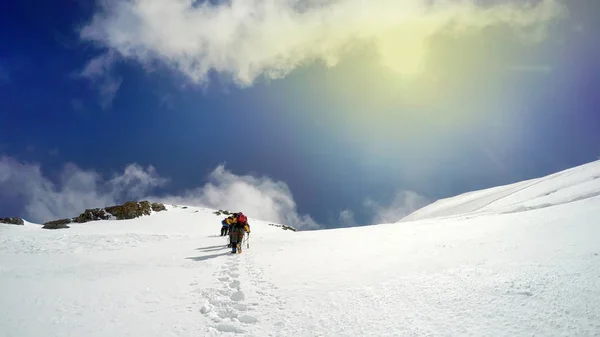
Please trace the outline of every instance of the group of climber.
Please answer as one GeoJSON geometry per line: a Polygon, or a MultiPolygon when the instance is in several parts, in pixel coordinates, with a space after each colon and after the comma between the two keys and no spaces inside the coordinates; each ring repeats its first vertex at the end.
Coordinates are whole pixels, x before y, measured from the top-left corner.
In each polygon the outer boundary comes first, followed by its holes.
{"type": "Polygon", "coordinates": [[[228,248],[232,248],[231,254],[241,253],[242,248],[241,246],[245,235],[247,232],[249,237],[250,233],[250,227],[248,223],[247,218],[242,212],[238,212],[230,215],[221,222],[222,225],[221,230],[221,236],[229,235],[229,241],[228,248]]]}

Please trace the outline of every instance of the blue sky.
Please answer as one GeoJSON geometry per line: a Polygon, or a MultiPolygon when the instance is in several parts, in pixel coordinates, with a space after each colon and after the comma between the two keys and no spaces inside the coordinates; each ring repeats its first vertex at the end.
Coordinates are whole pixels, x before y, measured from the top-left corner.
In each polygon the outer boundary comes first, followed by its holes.
{"type": "Polygon", "coordinates": [[[401,5],[387,0],[369,7],[356,0],[338,0],[319,7],[309,0],[301,11],[291,2],[238,1],[207,4],[151,0],[96,3],[64,0],[51,3],[12,1],[4,3],[0,12],[0,187],[0,216],[21,216],[37,222],[76,215],[83,210],[137,197],[243,210],[251,217],[292,224],[306,229],[361,225],[399,220],[406,213],[436,199],[547,174],[598,159],[600,155],[600,100],[596,94],[600,81],[598,23],[594,16],[600,9],[597,1],[538,1],[536,6],[521,8],[524,2],[496,1],[484,7],[476,2],[429,7],[426,1],[413,0],[401,5]]]}

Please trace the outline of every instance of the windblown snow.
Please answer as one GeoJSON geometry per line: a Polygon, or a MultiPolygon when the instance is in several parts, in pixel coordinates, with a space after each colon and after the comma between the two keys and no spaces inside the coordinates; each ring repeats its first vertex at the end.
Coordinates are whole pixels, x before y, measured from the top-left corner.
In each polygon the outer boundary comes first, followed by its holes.
{"type": "Polygon", "coordinates": [[[0,225],[0,335],[5,337],[54,336],[459,336],[600,336],[600,178],[600,161],[541,178],[441,200],[418,211],[398,223],[352,228],[292,233],[251,218],[252,233],[241,255],[230,255],[224,238],[219,236],[221,216],[214,215],[211,209],[169,206],[167,211],[131,220],[112,220],[70,225],[71,229],[47,230],[29,222],[24,226],[0,225]]]}

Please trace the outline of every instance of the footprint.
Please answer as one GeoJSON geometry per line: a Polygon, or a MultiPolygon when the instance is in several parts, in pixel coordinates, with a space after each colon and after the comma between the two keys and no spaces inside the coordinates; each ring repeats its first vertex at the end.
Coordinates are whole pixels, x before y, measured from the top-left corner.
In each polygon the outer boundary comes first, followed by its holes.
{"type": "Polygon", "coordinates": [[[226,274],[233,278],[238,278],[239,276],[239,274],[237,273],[229,272],[226,274]]]}
{"type": "Polygon", "coordinates": [[[230,277],[229,276],[226,276],[218,278],[219,281],[224,282],[229,281],[230,279],[230,277]]]}
{"type": "Polygon", "coordinates": [[[205,301],[202,305],[200,309],[200,312],[204,314],[207,314],[211,309],[209,302],[205,300],[205,301]]]}
{"type": "Polygon", "coordinates": [[[245,332],[241,329],[235,326],[230,324],[223,323],[217,325],[217,329],[222,332],[229,332],[238,333],[242,333],[245,332]]]}
{"type": "Polygon", "coordinates": [[[242,301],[245,299],[245,294],[241,291],[237,290],[239,291],[237,291],[231,295],[230,299],[237,302],[242,301]]]}
{"type": "Polygon", "coordinates": [[[229,287],[235,289],[239,290],[240,288],[240,281],[236,280],[232,281],[229,285],[229,287]]]}
{"type": "Polygon", "coordinates": [[[228,290],[219,290],[218,292],[222,295],[226,296],[230,295],[230,291],[228,290]]]}
{"type": "Polygon", "coordinates": [[[244,311],[248,310],[248,309],[247,305],[246,305],[242,303],[239,303],[235,305],[234,308],[239,311],[244,311]]]}
{"type": "Polygon", "coordinates": [[[247,324],[254,323],[258,322],[258,320],[256,317],[248,315],[243,315],[239,317],[238,320],[243,323],[249,323],[247,324]]]}
{"type": "Polygon", "coordinates": [[[237,318],[238,316],[238,314],[232,311],[221,311],[223,312],[219,312],[218,316],[221,318],[225,319],[226,318],[237,318]]]}

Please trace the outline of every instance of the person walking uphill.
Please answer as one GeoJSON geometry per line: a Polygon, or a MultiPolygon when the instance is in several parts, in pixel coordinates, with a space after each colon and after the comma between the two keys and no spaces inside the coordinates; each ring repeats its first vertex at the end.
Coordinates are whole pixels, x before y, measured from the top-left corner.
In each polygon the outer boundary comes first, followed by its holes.
{"type": "Polygon", "coordinates": [[[231,227],[229,235],[230,235],[230,240],[232,249],[231,253],[233,254],[237,253],[241,253],[241,243],[242,243],[245,232],[242,225],[238,222],[231,227]]]}
{"type": "Polygon", "coordinates": [[[221,222],[222,226],[221,231],[221,236],[226,236],[228,233],[231,225],[234,223],[235,219],[233,216],[230,216],[226,218],[221,222]]]}
{"type": "Polygon", "coordinates": [[[246,232],[250,233],[249,227],[246,216],[239,212],[237,215],[236,223],[231,227],[230,232],[230,239],[232,250],[231,254],[241,253],[242,249],[241,245],[243,241],[246,232]]]}
{"type": "Polygon", "coordinates": [[[224,236],[227,235],[229,223],[228,225],[227,220],[229,219],[223,219],[221,223],[222,225],[220,233],[220,236],[224,236]]]}

